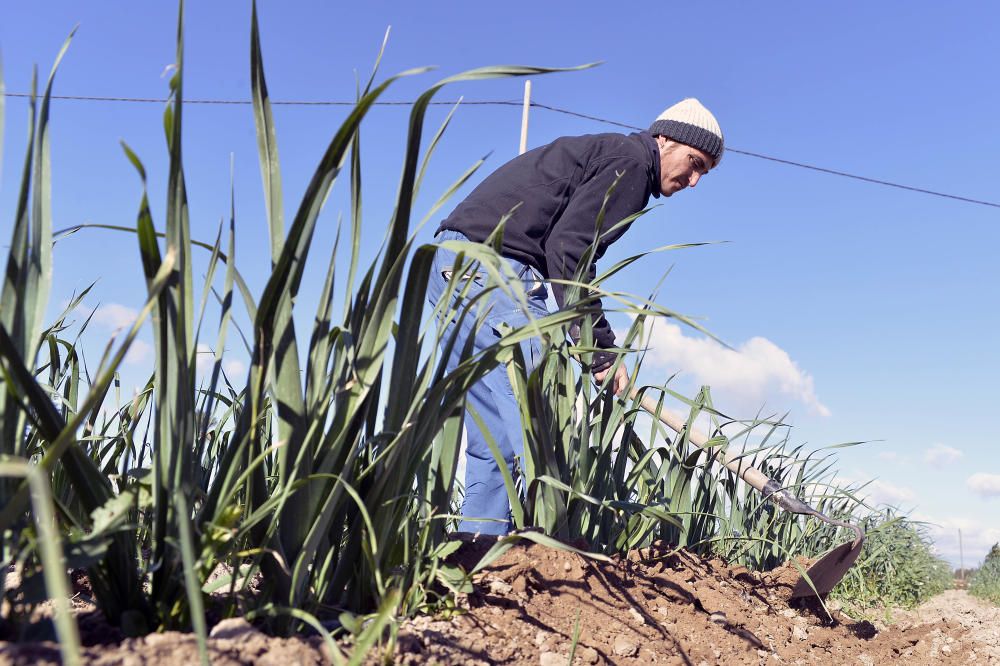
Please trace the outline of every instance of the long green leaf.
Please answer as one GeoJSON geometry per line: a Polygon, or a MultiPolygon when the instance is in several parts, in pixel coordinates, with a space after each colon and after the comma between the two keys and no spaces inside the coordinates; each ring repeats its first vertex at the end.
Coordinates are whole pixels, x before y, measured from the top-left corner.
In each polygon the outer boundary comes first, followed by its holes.
{"type": "Polygon", "coordinates": [[[276,263],[281,253],[284,240],[283,202],[280,166],[276,134],[263,66],[256,4],[255,0],[252,4],[250,64],[251,70],[251,91],[261,174],[264,185],[264,192],[271,243],[272,268],[276,263]]]}
{"type": "Polygon", "coordinates": [[[6,459],[0,462],[0,476],[14,476],[26,478],[31,494],[31,501],[38,533],[39,549],[47,592],[55,607],[54,621],[63,663],[73,665],[82,663],[80,653],[81,646],[78,629],[70,607],[71,592],[63,556],[58,528],[53,509],[53,502],[48,480],[38,467],[24,461],[6,459]]]}
{"type": "Polygon", "coordinates": [[[33,364],[38,343],[38,334],[41,330],[49,295],[52,275],[51,155],[49,129],[49,110],[54,79],[60,63],[75,33],[75,27],[65,41],[56,58],[48,78],[37,121],[37,130],[34,137],[34,188],[32,196],[31,269],[28,273],[25,295],[27,299],[26,308],[29,318],[24,356],[28,364],[33,364]]]}

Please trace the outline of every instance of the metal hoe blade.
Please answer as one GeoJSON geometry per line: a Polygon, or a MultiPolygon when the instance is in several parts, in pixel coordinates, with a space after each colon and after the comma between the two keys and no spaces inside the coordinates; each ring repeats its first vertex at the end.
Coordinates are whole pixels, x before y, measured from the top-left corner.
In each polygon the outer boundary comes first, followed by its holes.
{"type": "Polygon", "coordinates": [[[791,599],[817,595],[824,598],[843,577],[859,556],[864,544],[865,535],[858,526],[842,521],[830,518],[781,488],[773,481],[769,481],[765,486],[765,496],[784,510],[797,514],[813,516],[828,524],[853,530],[855,536],[854,540],[843,544],[829,551],[811,566],[804,576],[799,579],[793,589],[791,599]]]}
{"type": "Polygon", "coordinates": [[[829,593],[843,577],[857,559],[862,549],[863,542],[856,541],[845,543],[833,549],[813,564],[797,582],[791,595],[792,599],[816,595],[823,597],[829,593]]]}

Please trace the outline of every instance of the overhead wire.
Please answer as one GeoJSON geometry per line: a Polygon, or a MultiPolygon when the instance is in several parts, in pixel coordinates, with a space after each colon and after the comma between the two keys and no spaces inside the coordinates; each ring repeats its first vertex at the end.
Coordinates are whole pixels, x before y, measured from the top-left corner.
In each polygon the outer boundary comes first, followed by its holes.
{"type": "MultiPolygon", "coordinates": [[[[1000,203],[970,198],[902,184],[818,166],[733,148],[726,146],[725,151],[805,169],[848,178],[879,185],[901,189],[989,207],[1000,208],[1000,203]]],[[[531,106],[555,112],[629,129],[640,130],[644,128],[552,106],[531,102],[531,106]]]]}
{"type": "MultiPolygon", "coordinates": [[[[119,102],[146,103],[165,103],[170,101],[166,98],[152,98],[72,95],[51,95],[50,99],[78,101],[119,102]]],[[[271,106],[354,106],[357,101],[325,100],[269,100],[271,106]]],[[[523,103],[519,100],[468,100],[464,99],[459,100],[441,101],[431,101],[430,105],[454,105],[460,103],[464,105],[496,105],[519,106],[523,103]]],[[[198,99],[184,98],[184,104],[201,105],[252,105],[252,100],[198,99]]],[[[379,106],[411,106],[414,102],[405,100],[395,101],[379,100],[372,104],[379,106]]],[[[15,93],[7,92],[5,96],[19,98],[27,98],[32,96],[28,93],[15,93]]]]}
{"type": "MultiPolygon", "coordinates": [[[[899,183],[753,152],[726,146],[727,152],[869,183],[993,208],[1000,208],[1000,203],[957,195],[899,183]]],[[[530,100],[530,107],[628,129],[640,131],[645,128],[530,100]]],[[[62,100],[137,103],[167,103],[167,98],[113,97],[107,96],[51,95],[52,99],[62,100]]],[[[353,106],[355,101],[323,100],[270,100],[272,106],[353,106]]],[[[479,106],[522,106],[521,100],[463,100],[431,101],[432,105],[453,105],[457,104],[479,106]]],[[[251,100],[185,99],[184,104],[201,105],[251,105],[251,100]]],[[[376,106],[411,106],[413,101],[375,101],[376,106]]],[[[6,92],[6,96],[16,98],[28,98],[31,94],[6,92]]]]}

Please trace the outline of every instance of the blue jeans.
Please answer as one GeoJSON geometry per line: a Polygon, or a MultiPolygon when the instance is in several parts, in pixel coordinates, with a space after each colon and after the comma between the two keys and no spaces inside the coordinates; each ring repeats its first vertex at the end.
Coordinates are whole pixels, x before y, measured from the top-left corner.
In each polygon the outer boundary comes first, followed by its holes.
{"type": "MultiPolygon", "coordinates": [[[[516,458],[523,457],[524,445],[521,426],[520,410],[504,364],[492,370],[468,392],[465,425],[467,440],[465,492],[459,531],[501,535],[511,531],[510,508],[503,477],[482,431],[469,410],[474,410],[502,454],[508,468],[514,474],[516,458]]],[[[473,310],[460,322],[450,323],[443,339],[445,343],[458,328],[457,337],[447,364],[449,371],[457,366],[466,341],[474,335],[474,353],[495,344],[506,326],[517,328],[528,323],[529,317],[538,318],[549,314],[546,307],[547,289],[531,267],[511,259],[506,259],[523,284],[528,303],[527,311],[499,288],[494,288],[476,302],[473,310]],[[476,332],[476,313],[481,306],[489,309],[483,324],[476,332]]],[[[440,248],[436,254],[428,287],[428,299],[434,306],[441,299],[455,266],[456,253],[440,248]]],[[[539,339],[532,338],[520,344],[530,372],[542,356],[539,339]]],[[[488,273],[481,269],[464,277],[473,281],[465,298],[470,299],[483,292],[489,284],[488,273]]],[[[465,236],[455,230],[438,233],[437,241],[455,240],[468,241],[465,236]]]]}

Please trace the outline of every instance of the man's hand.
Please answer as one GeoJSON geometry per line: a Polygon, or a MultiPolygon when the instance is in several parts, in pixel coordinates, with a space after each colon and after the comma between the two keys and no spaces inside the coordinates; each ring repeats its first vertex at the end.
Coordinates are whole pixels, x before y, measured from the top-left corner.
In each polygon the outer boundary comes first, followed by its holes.
{"type": "MultiPolygon", "coordinates": [[[[613,391],[615,395],[621,395],[625,390],[629,382],[629,375],[624,365],[619,365],[616,372],[612,383],[610,387],[613,391]]],[[[603,384],[611,368],[593,374],[594,378],[599,384],[603,384]]]]}

